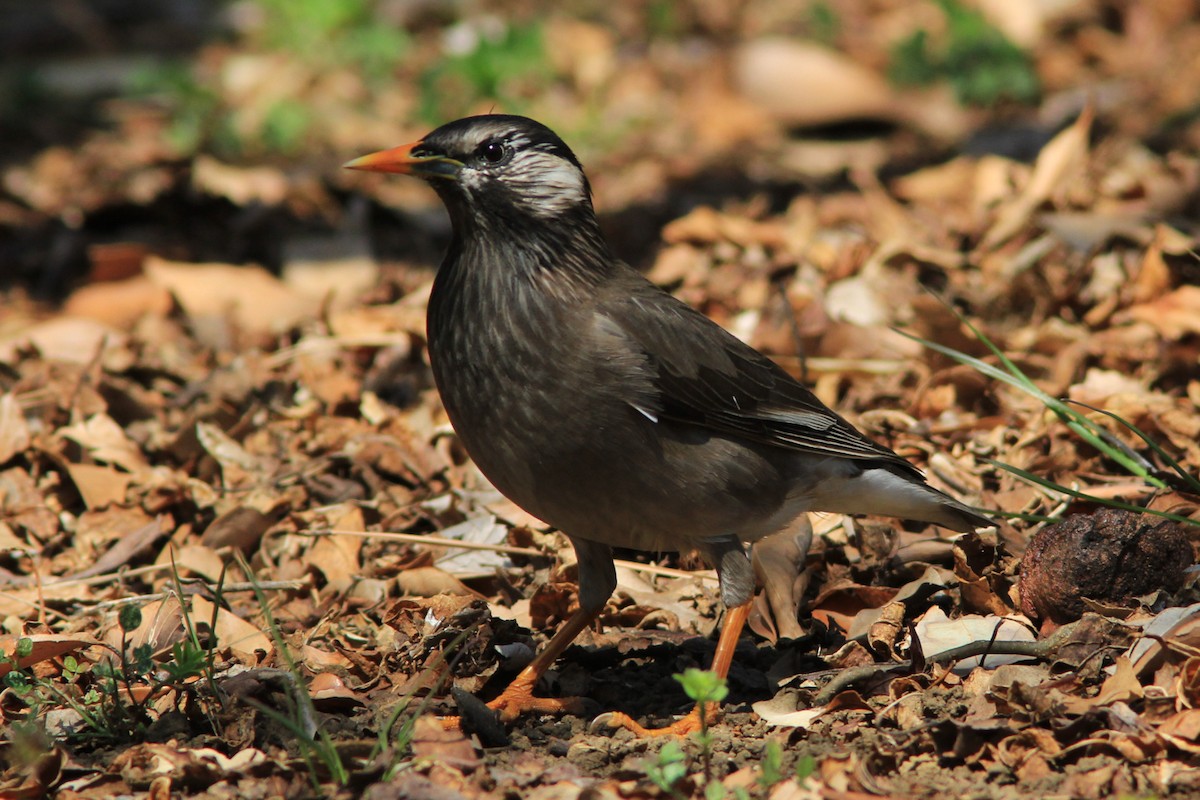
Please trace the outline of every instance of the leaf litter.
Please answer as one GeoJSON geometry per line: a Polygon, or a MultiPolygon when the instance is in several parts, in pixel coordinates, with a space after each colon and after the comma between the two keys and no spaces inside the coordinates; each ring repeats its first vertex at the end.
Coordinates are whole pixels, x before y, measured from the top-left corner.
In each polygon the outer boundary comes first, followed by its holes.
{"type": "MultiPolygon", "coordinates": [[[[1193,571],[1195,528],[1101,507],[1080,493],[1200,521],[1194,486],[1148,483],[1075,434],[1035,399],[894,332],[893,327],[997,365],[942,297],[1047,392],[1114,413],[1164,448],[1159,454],[1109,415],[1084,413],[1159,476],[1171,473],[1163,454],[1200,475],[1200,390],[1194,208],[1200,166],[1192,148],[1150,148],[1144,119],[1182,107],[1168,89],[1132,89],[1196,34],[1196,25],[1137,8],[1129,36],[1098,52],[1085,39],[1102,29],[1078,16],[1072,34],[1034,40],[1050,82],[1077,68],[1082,53],[1125,78],[1119,92],[1077,101],[1030,161],[971,153],[889,175],[870,159],[905,160],[922,136],[957,138],[944,98],[905,104],[878,92],[878,28],[866,24],[846,63],[813,45],[789,49],[748,26],[733,87],[702,71],[664,105],[687,57],[625,55],[603,26],[557,18],[551,33],[587,44],[554,51],[568,80],[661,121],[624,142],[585,151],[602,213],[614,215],[755,145],[746,172],[823,181],[823,192],[692,201],[655,233],[648,275],[805,378],[822,399],[923,468],[934,484],[981,508],[1006,512],[995,532],[955,537],[890,521],[815,515],[756,548],[761,591],[730,676],[731,694],[709,744],[720,785],[773,798],[852,796],[1140,796],[1196,793],[1200,784],[1200,604],[1193,571]],[[872,90],[798,109],[759,84],[770,58],[821,64],[872,90]],[[790,137],[788,129],[862,115],[883,118],[898,128],[862,146],[790,137]],[[1158,30],[1167,47],[1137,51],[1146,30],[1158,30]],[[782,747],[785,771],[768,776],[770,748],[782,747]],[[1069,490],[1028,481],[1005,463],[1069,490]]],[[[454,689],[487,697],[521,668],[576,606],[574,553],[562,537],[495,494],[458,446],[432,387],[424,353],[423,310],[432,274],[428,260],[363,257],[388,231],[342,209],[348,178],[331,170],[321,182],[271,165],[233,165],[200,155],[185,178],[156,121],[130,114],[77,149],[53,148],[4,171],[4,221],[78,220],[120,203],[145,203],[179,184],[241,212],[263,206],[336,225],[351,248],[328,259],[300,252],[270,270],[131,240],[88,249],[89,276],[56,308],[6,289],[0,335],[0,670],[26,673],[34,693],[3,690],[0,713],[11,727],[36,708],[60,738],[27,759],[6,739],[0,792],[14,796],[241,795],[248,780],[262,796],[360,791],[371,797],[669,797],[650,777],[664,745],[587,731],[584,718],[518,720],[505,747],[491,748],[436,723],[454,689]],[[135,737],[80,736],[112,663],[126,674],[115,699],[135,711],[135,737]],[[318,727],[350,774],[342,790],[318,761],[318,727]],[[204,658],[185,679],[159,679],[191,646],[204,658]],[[139,607],[140,623],[125,628],[121,608],[139,607]],[[287,724],[266,709],[293,709],[287,724]]],[[[543,689],[662,722],[688,703],[670,675],[709,662],[719,609],[712,572],[687,555],[626,553],[599,629],[585,632],[552,670],[543,689]]],[[[332,120],[338,152],[361,152],[405,138],[395,96],[368,127],[332,120]]],[[[433,200],[406,182],[352,184],[384,205],[426,215],[433,200]]],[[[695,758],[673,791],[713,797],[695,758]]],[[[853,3],[846,15],[885,20],[888,12],[853,3]]]]}

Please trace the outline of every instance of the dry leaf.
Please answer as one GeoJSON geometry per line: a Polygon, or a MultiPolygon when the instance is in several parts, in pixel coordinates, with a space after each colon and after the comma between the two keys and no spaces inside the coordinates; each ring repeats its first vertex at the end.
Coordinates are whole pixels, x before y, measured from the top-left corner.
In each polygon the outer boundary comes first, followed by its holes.
{"type": "Polygon", "coordinates": [[[22,636],[0,635],[0,651],[4,657],[0,659],[0,676],[7,674],[15,666],[19,669],[27,669],[39,663],[95,646],[100,644],[99,640],[87,635],[30,634],[22,636]],[[32,650],[28,655],[20,657],[16,656],[18,642],[23,639],[29,639],[32,644],[32,650]]]}
{"type": "Polygon", "coordinates": [[[76,364],[92,363],[104,350],[124,348],[127,338],[113,328],[92,320],[70,317],[56,317],[0,339],[0,363],[15,364],[22,350],[28,347],[34,348],[45,360],[76,364]]]}
{"type": "Polygon", "coordinates": [[[154,284],[170,292],[189,316],[195,318],[231,316],[242,329],[254,332],[274,332],[286,330],[301,321],[315,316],[319,306],[319,301],[294,291],[267,272],[259,268],[221,264],[202,264],[173,262],[152,256],[147,259],[145,273],[154,284]]]}
{"type": "Polygon", "coordinates": [[[860,118],[894,118],[896,114],[895,92],[882,77],[834,50],[806,41],[779,37],[758,39],[743,45],[736,50],[733,57],[734,80],[739,90],[781,122],[791,126],[813,126],[860,118]]]}
{"type": "Polygon", "coordinates": [[[799,638],[805,630],[796,617],[809,581],[805,574],[805,562],[812,544],[813,532],[807,514],[803,514],[790,528],[754,543],[751,553],[753,565],[759,582],[763,587],[771,622],[770,630],[781,638],[799,638]]]}
{"type": "Polygon", "coordinates": [[[0,464],[6,463],[30,446],[31,442],[30,432],[19,402],[15,394],[11,393],[0,395],[0,464]]]}
{"type": "Polygon", "coordinates": [[[1200,286],[1189,285],[1181,286],[1173,291],[1148,302],[1132,306],[1116,317],[1116,321],[1131,320],[1139,320],[1153,326],[1167,340],[1177,340],[1186,335],[1200,333],[1200,286]]]}
{"type": "MultiPolygon", "coordinates": [[[[940,607],[933,607],[918,620],[913,630],[920,643],[921,651],[927,659],[943,652],[977,642],[1033,642],[1036,638],[1029,628],[1015,620],[993,616],[964,615],[951,620],[940,607]]],[[[1029,657],[1000,654],[989,654],[985,656],[972,656],[958,661],[953,665],[956,672],[965,673],[982,665],[989,668],[1026,661],[1029,657]]]]}
{"type": "Polygon", "coordinates": [[[1014,236],[1029,220],[1032,214],[1082,168],[1088,152],[1088,140],[1094,115],[1089,106],[1072,125],[1057,135],[1040,153],[1027,183],[1017,197],[1006,203],[980,245],[983,250],[993,249],[1014,236]]]}
{"type": "Polygon", "coordinates": [[[211,601],[199,596],[192,596],[190,600],[193,621],[209,624],[215,615],[216,622],[214,630],[219,648],[228,648],[239,662],[251,666],[256,666],[267,661],[274,652],[274,645],[270,637],[256,626],[225,609],[218,610],[211,601]]]}
{"type": "Polygon", "coordinates": [[[170,312],[173,303],[169,290],[140,275],[125,280],[92,284],[78,288],[68,299],[64,306],[64,311],[71,315],[96,321],[120,330],[129,330],[139,321],[148,316],[164,317],[170,312]]]}

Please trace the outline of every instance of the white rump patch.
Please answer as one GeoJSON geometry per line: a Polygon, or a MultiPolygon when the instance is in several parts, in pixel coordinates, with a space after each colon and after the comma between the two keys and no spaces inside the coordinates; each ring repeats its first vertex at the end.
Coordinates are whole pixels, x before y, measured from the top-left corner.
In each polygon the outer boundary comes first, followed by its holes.
{"type": "Polygon", "coordinates": [[[872,468],[854,477],[830,477],[819,482],[809,495],[811,510],[855,514],[872,514],[942,524],[950,515],[946,512],[943,498],[914,480],[907,479],[884,469],[872,468]]]}

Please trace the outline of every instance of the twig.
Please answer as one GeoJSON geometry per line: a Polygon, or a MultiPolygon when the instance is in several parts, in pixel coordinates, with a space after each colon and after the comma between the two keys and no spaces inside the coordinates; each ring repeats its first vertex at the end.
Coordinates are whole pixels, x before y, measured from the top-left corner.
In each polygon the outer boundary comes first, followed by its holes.
{"type": "MultiPolygon", "coordinates": [[[[973,642],[925,657],[926,664],[944,664],[975,656],[998,655],[1014,655],[1046,660],[1052,659],[1061,647],[1069,643],[1080,620],[1063,626],[1046,638],[1032,642],[1022,641],[998,641],[982,640],[973,642]]],[[[840,671],[813,699],[813,706],[827,705],[842,690],[853,684],[896,669],[912,667],[912,660],[897,663],[864,665],[840,671]]]]}
{"type": "Polygon", "coordinates": [[[390,541],[398,541],[424,545],[477,550],[538,557],[547,557],[546,553],[540,549],[459,540],[431,535],[328,529],[296,532],[298,535],[317,536],[329,535],[334,536],[352,536],[390,541]]]}
{"type": "MultiPolygon", "coordinates": [[[[537,557],[549,557],[550,554],[535,548],[531,548],[464,541],[431,535],[328,529],[297,532],[297,535],[317,536],[330,535],[353,536],[453,548],[471,549],[537,557]]],[[[708,581],[718,581],[713,570],[697,571],[688,571],[614,558],[614,564],[618,567],[661,577],[692,578],[708,581]]]]}
{"type": "MultiPolygon", "coordinates": [[[[165,591],[156,593],[136,595],[98,603],[85,609],[85,613],[97,613],[113,608],[145,602],[149,602],[164,597],[165,591]]],[[[263,581],[257,583],[258,587],[265,590],[286,590],[301,589],[311,585],[311,581],[306,578],[297,580],[263,581]]],[[[226,583],[221,589],[223,593],[254,591],[256,584],[250,582],[226,583]]],[[[202,582],[199,588],[206,589],[211,592],[216,592],[216,586],[202,582]]],[[[183,580],[184,586],[188,586],[199,582],[183,580]]]]}

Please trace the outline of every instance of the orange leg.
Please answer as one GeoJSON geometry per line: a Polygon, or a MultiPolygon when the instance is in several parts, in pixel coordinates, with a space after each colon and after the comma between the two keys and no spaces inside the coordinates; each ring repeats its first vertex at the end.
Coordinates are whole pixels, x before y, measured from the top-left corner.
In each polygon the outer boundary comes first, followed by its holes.
{"type": "MultiPolygon", "coordinates": [[[[747,602],[741,605],[728,609],[722,628],[711,669],[719,677],[723,679],[727,677],[738,640],[749,614],[751,603],[747,602]]],[[[602,716],[603,721],[610,727],[627,729],[639,736],[648,736],[671,735],[682,736],[701,730],[701,704],[698,703],[689,714],[670,725],[662,728],[646,729],[623,712],[613,712],[602,716]]],[[[715,718],[718,704],[712,703],[705,710],[706,719],[710,722],[715,718]]]]}
{"type": "MultiPolygon", "coordinates": [[[[498,712],[500,721],[506,723],[515,720],[520,714],[531,711],[543,713],[581,713],[584,707],[578,697],[556,698],[542,698],[533,696],[533,690],[542,676],[573,641],[599,615],[599,609],[592,611],[580,609],[573,614],[553,637],[544,650],[526,667],[518,675],[501,694],[486,705],[498,712]]],[[[443,724],[448,728],[457,728],[461,722],[459,717],[448,717],[443,719],[443,724]]]]}

